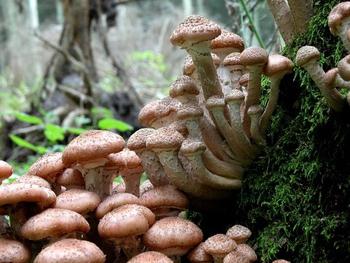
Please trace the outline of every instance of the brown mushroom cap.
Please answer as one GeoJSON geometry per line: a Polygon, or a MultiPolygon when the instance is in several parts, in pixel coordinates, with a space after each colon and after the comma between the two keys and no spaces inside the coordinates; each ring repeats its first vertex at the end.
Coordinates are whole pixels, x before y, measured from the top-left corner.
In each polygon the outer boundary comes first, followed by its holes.
{"type": "Polygon", "coordinates": [[[328,24],[330,31],[333,35],[338,35],[339,31],[339,27],[340,27],[344,19],[350,16],[350,3],[348,2],[344,2],[340,3],[333,8],[329,14],[328,19],[328,24]]]}
{"type": "Polygon", "coordinates": [[[42,208],[48,207],[56,200],[56,196],[54,192],[49,189],[48,188],[33,184],[21,183],[15,183],[13,184],[4,185],[0,186],[0,206],[16,204],[22,202],[31,202],[36,203],[42,208]]]}
{"type": "Polygon", "coordinates": [[[239,254],[246,258],[251,262],[253,262],[257,261],[257,256],[255,252],[249,245],[245,244],[238,244],[237,249],[236,247],[235,253],[239,254]]]}
{"type": "Polygon", "coordinates": [[[187,106],[183,106],[177,113],[177,117],[180,121],[181,120],[198,119],[203,116],[204,112],[203,113],[203,109],[198,106],[192,105],[185,105],[187,106]]]}
{"type": "Polygon", "coordinates": [[[114,209],[122,206],[128,204],[140,204],[139,198],[132,194],[128,193],[116,193],[104,199],[102,203],[97,207],[96,212],[96,216],[97,218],[101,218],[105,215],[110,212],[114,209]]]}
{"type": "Polygon", "coordinates": [[[207,253],[204,249],[204,242],[202,242],[190,252],[187,256],[188,260],[193,263],[208,263],[213,262],[213,259],[210,254],[207,253]]]}
{"type": "Polygon", "coordinates": [[[62,154],[63,153],[60,152],[56,153],[52,153],[46,154],[39,158],[29,169],[27,174],[34,175],[44,178],[46,180],[50,181],[50,182],[55,180],[59,173],[61,173],[65,167],[62,161],[62,154]]]}
{"type": "Polygon", "coordinates": [[[89,232],[90,228],[89,224],[83,216],[73,211],[57,208],[50,208],[32,217],[22,226],[21,231],[21,235],[27,239],[32,240],[39,240],[52,237],[59,237],[65,234],[80,232],[85,233],[89,232]]]}
{"type": "Polygon", "coordinates": [[[268,56],[267,52],[263,48],[257,47],[248,47],[250,48],[246,48],[240,55],[240,60],[242,64],[242,65],[247,66],[258,65],[262,65],[266,64],[268,60],[268,56]]]}
{"type": "Polygon", "coordinates": [[[90,130],[81,134],[70,142],[65,149],[63,153],[62,158],[63,162],[68,166],[77,163],[85,163],[97,159],[106,158],[108,154],[117,152],[121,151],[124,147],[125,143],[123,138],[119,135],[115,133],[109,131],[95,130],[90,130]]]}
{"type": "Polygon", "coordinates": [[[127,263],[172,263],[173,261],[169,258],[163,254],[158,252],[152,251],[147,251],[149,252],[145,252],[138,255],[129,260],[127,263]]]}
{"type": "Polygon", "coordinates": [[[56,183],[62,186],[68,187],[71,186],[84,186],[85,184],[84,179],[80,171],[79,171],[76,169],[68,168],[64,170],[64,172],[57,177],[56,183]]]}
{"type": "Polygon", "coordinates": [[[146,140],[151,134],[155,132],[155,130],[151,128],[142,128],[137,131],[130,136],[127,142],[127,147],[131,150],[135,151],[142,150],[146,148],[146,140]]]}
{"type": "Polygon", "coordinates": [[[318,60],[320,57],[320,53],[316,47],[312,46],[302,46],[297,52],[296,59],[296,63],[297,65],[302,67],[306,64],[313,60],[318,60]]]}
{"type": "Polygon", "coordinates": [[[223,98],[219,96],[212,96],[208,98],[206,102],[206,106],[208,109],[217,108],[217,107],[222,108],[225,106],[225,102],[224,98],[223,98]]]}
{"type": "Polygon", "coordinates": [[[228,102],[235,101],[239,102],[243,101],[245,97],[243,92],[237,89],[233,89],[235,90],[232,90],[229,94],[225,95],[225,100],[226,104],[228,102]]]}
{"type": "Polygon", "coordinates": [[[63,239],[52,244],[44,248],[37,256],[34,261],[34,263],[97,263],[105,263],[105,256],[101,250],[93,243],[88,241],[75,239],[63,239]]]}
{"type": "Polygon", "coordinates": [[[239,82],[240,85],[246,87],[247,87],[249,79],[249,74],[247,73],[245,74],[243,74],[240,79],[239,82]]]}
{"type": "Polygon", "coordinates": [[[235,251],[233,251],[231,252],[224,257],[223,263],[250,263],[249,259],[246,258],[239,254],[235,253],[235,251]]]}
{"type": "Polygon", "coordinates": [[[180,133],[175,130],[168,127],[163,127],[159,129],[158,129],[152,134],[148,137],[146,141],[146,145],[147,149],[158,150],[163,150],[165,151],[170,150],[174,150],[179,148],[184,138],[180,133]]]}
{"type": "Polygon", "coordinates": [[[189,250],[197,245],[201,242],[203,238],[203,234],[200,228],[193,223],[191,221],[176,217],[168,217],[160,220],[155,223],[147,232],[144,236],[144,243],[149,249],[161,252],[168,256],[176,255],[180,256],[186,254],[189,250]]]}
{"type": "Polygon", "coordinates": [[[225,57],[225,58],[223,62],[223,65],[226,66],[241,66],[243,67],[240,60],[240,55],[236,53],[232,53],[225,57]]]}
{"type": "Polygon", "coordinates": [[[236,242],[227,236],[223,234],[216,234],[216,235],[209,237],[204,243],[203,247],[206,252],[214,257],[218,257],[221,258],[226,257],[224,256],[237,248],[237,246],[236,242]]]}
{"type": "Polygon", "coordinates": [[[334,68],[327,71],[324,76],[324,82],[326,87],[334,88],[336,83],[337,77],[339,72],[338,68],[334,68]]]}
{"type": "Polygon", "coordinates": [[[234,33],[230,32],[226,30],[222,30],[221,34],[217,37],[211,41],[211,48],[215,53],[215,49],[227,48],[231,48],[233,50],[229,53],[236,51],[241,52],[244,50],[244,43],[242,38],[238,35],[234,33]]]}
{"type": "Polygon", "coordinates": [[[57,196],[56,201],[53,207],[56,208],[60,208],[69,210],[74,211],[80,214],[85,215],[95,210],[102,200],[100,198],[96,193],[81,189],[71,189],[64,192],[57,196]]]}
{"type": "Polygon", "coordinates": [[[202,154],[206,149],[206,145],[201,141],[190,139],[186,139],[182,144],[180,150],[180,152],[187,156],[189,156],[195,154],[202,154]]]}
{"type": "Polygon", "coordinates": [[[173,186],[169,185],[165,185],[163,186],[159,186],[152,189],[148,191],[143,193],[140,197],[141,204],[147,207],[153,211],[160,207],[174,208],[184,210],[188,207],[189,203],[187,197],[173,186]]]}
{"type": "Polygon", "coordinates": [[[100,221],[98,225],[98,231],[100,236],[107,239],[117,239],[124,238],[132,236],[136,236],[144,234],[155,221],[155,216],[152,211],[145,207],[135,204],[127,204],[113,210],[105,215],[100,221]]]}
{"type": "Polygon", "coordinates": [[[173,45],[182,46],[188,45],[192,43],[196,43],[204,41],[208,41],[213,39],[220,35],[221,31],[220,27],[216,24],[214,22],[210,21],[204,17],[197,15],[192,15],[187,18],[181,23],[175,29],[170,38],[170,40],[173,45]]]}
{"type": "Polygon", "coordinates": [[[273,54],[275,55],[271,55],[268,57],[268,61],[264,69],[264,73],[265,75],[270,77],[276,75],[285,74],[291,72],[293,67],[293,62],[289,59],[288,58],[278,54],[273,54]]]}
{"type": "Polygon", "coordinates": [[[50,189],[51,189],[51,186],[49,182],[48,182],[44,179],[40,177],[33,175],[26,174],[18,178],[14,183],[18,183],[33,184],[50,189]]]}
{"type": "Polygon", "coordinates": [[[0,262],[7,263],[26,263],[30,261],[30,251],[21,243],[17,241],[3,238],[0,238],[0,262]]]}
{"type": "Polygon", "coordinates": [[[199,89],[198,89],[196,84],[193,79],[185,75],[184,75],[180,77],[171,85],[169,93],[170,97],[175,98],[179,96],[185,96],[187,95],[192,96],[190,95],[195,96],[199,94],[199,89]]]}
{"type": "Polygon", "coordinates": [[[5,179],[11,176],[13,171],[12,167],[11,166],[11,165],[6,162],[2,160],[0,160],[0,181],[5,179]]]}
{"type": "Polygon", "coordinates": [[[271,263],[290,263],[292,262],[282,259],[278,259],[276,260],[275,260],[271,263]]]}
{"type": "Polygon", "coordinates": [[[196,69],[191,56],[189,55],[188,54],[185,58],[185,59],[183,67],[183,74],[187,76],[191,76],[194,73],[195,69],[196,69]]]}
{"type": "Polygon", "coordinates": [[[246,242],[250,237],[252,233],[247,227],[240,225],[235,225],[233,226],[227,230],[226,235],[232,239],[238,244],[246,242]]]}
{"type": "Polygon", "coordinates": [[[136,168],[141,166],[141,160],[136,154],[134,151],[127,149],[129,148],[124,148],[122,151],[108,155],[108,162],[106,165],[107,167],[110,163],[110,165],[115,166],[119,168],[119,170],[136,168]]]}
{"type": "Polygon", "coordinates": [[[350,55],[348,55],[339,61],[337,67],[338,65],[339,74],[345,81],[349,81],[350,79],[350,55]]]}

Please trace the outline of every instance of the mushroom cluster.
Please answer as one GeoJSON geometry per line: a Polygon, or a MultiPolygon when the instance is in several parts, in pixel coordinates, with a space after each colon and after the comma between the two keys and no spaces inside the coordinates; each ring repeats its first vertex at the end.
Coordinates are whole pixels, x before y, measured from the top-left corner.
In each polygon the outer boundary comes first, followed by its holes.
{"type": "Polygon", "coordinates": [[[170,87],[169,97],[148,104],[139,112],[139,120],[142,125],[148,127],[135,132],[126,145],[139,156],[151,182],[155,185],[171,184],[188,194],[190,198],[202,200],[215,200],[227,198],[233,190],[240,188],[242,174],[265,144],[265,134],[277,102],[280,82],[283,76],[292,70],[293,64],[289,59],[280,55],[268,55],[264,49],[256,47],[245,48],[242,38],[234,33],[223,30],[216,24],[201,16],[194,15],[189,17],[176,28],[170,39],[172,44],[186,50],[188,54],[183,70],[183,76],[179,77],[170,87]],[[271,80],[271,86],[268,103],[265,109],[260,106],[261,80],[263,74],[271,80]]]}
{"type": "MultiPolygon", "coordinates": [[[[348,107],[350,103],[350,94],[349,92],[345,98],[339,91],[340,88],[350,89],[350,55],[347,55],[338,62],[337,66],[325,72],[320,65],[320,52],[315,46],[303,46],[298,51],[296,57],[296,64],[306,70],[319,89],[322,95],[330,108],[337,112],[343,111],[345,107],[348,107]]],[[[328,24],[331,34],[339,37],[348,53],[350,53],[350,2],[342,2],[335,6],[331,11],[328,17],[328,24]]]]}

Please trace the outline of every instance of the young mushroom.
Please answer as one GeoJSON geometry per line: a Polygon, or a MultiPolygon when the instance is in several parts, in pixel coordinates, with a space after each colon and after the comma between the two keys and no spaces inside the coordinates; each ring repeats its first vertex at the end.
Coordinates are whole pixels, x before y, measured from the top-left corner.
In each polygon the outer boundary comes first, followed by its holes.
{"type": "Polygon", "coordinates": [[[21,243],[17,241],[3,238],[0,238],[0,262],[7,263],[26,263],[30,262],[31,254],[29,250],[21,243]]]}
{"type": "Polygon", "coordinates": [[[158,252],[152,251],[146,251],[148,252],[144,252],[138,255],[137,255],[128,261],[127,263],[159,263],[172,263],[173,261],[169,258],[163,254],[158,252]]]}
{"type": "Polygon", "coordinates": [[[348,37],[350,26],[350,2],[342,2],[335,6],[330,13],[328,17],[328,25],[331,33],[336,36],[339,36],[348,52],[350,52],[350,42],[348,37]]]}
{"type": "Polygon", "coordinates": [[[222,263],[225,256],[237,248],[237,246],[236,242],[225,235],[223,234],[216,234],[216,235],[209,237],[204,243],[203,247],[206,253],[210,254],[213,258],[214,259],[214,263],[222,263]]]}
{"type": "Polygon", "coordinates": [[[233,226],[227,230],[226,235],[232,239],[238,244],[240,244],[244,243],[249,239],[252,234],[252,233],[247,227],[240,225],[235,225],[233,226]]]}
{"type": "Polygon", "coordinates": [[[212,256],[205,251],[204,246],[204,242],[202,242],[189,253],[187,255],[187,259],[192,263],[209,263],[213,262],[213,260],[212,256]]]}
{"type": "Polygon", "coordinates": [[[81,173],[76,169],[69,168],[65,169],[63,173],[58,176],[56,182],[57,184],[62,186],[66,188],[67,190],[72,189],[84,189],[85,183],[84,184],[84,179],[81,173]]]}

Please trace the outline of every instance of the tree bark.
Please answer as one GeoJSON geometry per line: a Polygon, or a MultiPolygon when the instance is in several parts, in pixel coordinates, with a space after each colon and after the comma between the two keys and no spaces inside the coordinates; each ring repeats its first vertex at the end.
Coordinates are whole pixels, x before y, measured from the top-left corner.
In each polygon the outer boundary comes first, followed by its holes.
{"type": "Polygon", "coordinates": [[[313,0],[288,0],[288,2],[291,12],[293,18],[295,23],[297,33],[303,33],[307,29],[307,25],[309,21],[309,20],[313,14],[313,0]]]}

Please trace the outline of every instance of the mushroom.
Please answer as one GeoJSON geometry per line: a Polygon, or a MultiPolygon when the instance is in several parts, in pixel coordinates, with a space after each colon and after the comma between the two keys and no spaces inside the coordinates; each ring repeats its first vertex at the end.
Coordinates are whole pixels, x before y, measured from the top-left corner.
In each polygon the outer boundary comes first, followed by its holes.
{"type": "Polygon", "coordinates": [[[32,217],[27,221],[23,225],[21,229],[21,235],[25,238],[31,240],[37,240],[50,239],[51,242],[55,241],[60,238],[64,237],[79,237],[81,233],[85,233],[89,232],[90,228],[89,224],[82,215],[70,210],[57,208],[50,208],[32,217]]]}
{"type": "Polygon", "coordinates": [[[278,259],[276,260],[275,260],[271,263],[290,263],[292,262],[282,259],[278,259]]]}
{"type": "Polygon", "coordinates": [[[169,258],[163,254],[158,252],[152,251],[146,251],[148,252],[144,252],[134,257],[127,262],[128,263],[146,263],[144,262],[151,263],[172,263],[173,261],[169,258]]]}
{"type": "Polygon", "coordinates": [[[251,137],[256,144],[261,146],[266,144],[265,140],[260,130],[260,119],[263,112],[263,108],[259,105],[251,105],[249,108],[247,113],[250,118],[250,131],[251,137]]]}
{"type": "Polygon", "coordinates": [[[245,258],[249,260],[249,262],[253,262],[257,261],[257,256],[255,252],[249,245],[245,244],[238,244],[237,248],[236,249],[233,253],[238,254],[245,258]]]}
{"type": "Polygon", "coordinates": [[[135,204],[127,204],[115,209],[103,216],[98,225],[98,231],[100,236],[113,242],[116,247],[121,247],[127,257],[130,258],[140,253],[143,249],[141,241],[141,236],[152,226],[155,221],[155,215],[146,207],[135,204]]]}
{"type": "Polygon", "coordinates": [[[223,62],[223,65],[227,70],[229,74],[229,85],[230,89],[226,89],[229,91],[226,93],[224,91],[224,95],[225,94],[230,93],[231,90],[240,89],[239,82],[240,79],[243,73],[244,67],[241,63],[240,61],[240,57],[239,53],[232,53],[227,56],[226,57],[223,62]]]}
{"type": "Polygon", "coordinates": [[[18,183],[33,184],[50,189],[51,189],[51,186],[49,182],[42,178],[34,175],[25,174],[17,179],[14,183],[18,183]]]}
{"type": "Polygon", "coordinates": [[[333,68],[326,72],[324,76],[325,93],[327,93],[326,99],[328,104],[333,109],[338,112],[342,111],[344,109],[345,105],[345,98],[337,89],[340,85],[346,83],[343,79],[339,77],[338,70],[337,68],[333,68]]]}
{"type": "Polygon", "coordinates": [[[30,252],[23,244],[17,241],[3,238],[0,238],[0,262],[9,263],[26,263],[30,262],[31,253],[30,252]]]}
{"type": "Polygon", "coordinates": [[[82,263],[80,262],[89,263],[105,263],[105,256],[101,250],[93,243],[88,241],[75,239],[63,239],[52,244],[44,248],[35,258],[34,263],[82,263]]]}
{"type": "Polygon", "coordinates": [[[86,191],[87,190],[95,192],[102,198],[111,194],[114,175],[109,173],[104,173],[104,166],[108,161],[107,157],[109,154],[119,152],[124,148],[125,142],[121,136],[112,132],[97,130],[91,130],[81,134],[70,142],[65,149],[62,156],[62,159],[65,165],[79,170],[82,174],[84,178],[86,191]]]}
{"type": "Polygon", "coordinates": [[[245,257],[240,254],[235,253],[235,251],[230,252],[232,253],[227,254],[223,260],[223,263],[250,263],[250,261],[245,257]]]}
{"type": "Polygon", "coordinates": [[[203,238],[203,234],[199,227],[190,221],[177,217],[166,217],[156,222],[146,233],[143,238],[145,246],[149,249],[160,252],[170,257],[174,262],[180,262],[180,257],[186,254],[189,250],[197,245],[201,242],[203,238]]]}
{"type": "Polygon", "coordinates": [[[350,3],[348,2],[342,2],[344,3],[340,3],[333,8],[330,13],[328,17],[328,24],[330,31],[333,35],[338,36],[340,37],[346,49],[350,52],[350,42],[348,38],[349,31],[350,27],[350,3]]]}
{"type": "Polygon", "coordinates": [[[243,51],[244,49],[244,43],[242,38],[238,35],[234,33],[230,32],[226,30],[222,30],[220,35],[211,41],[211,48],[212,52],[219,56],[220,60],[224,61],[225,57],[232,53],[239,53],[243,51]]]}
{"type": "Polygon", "coordinates": [[[236,242],[225,235],[223,234],[216,234],[216,235],[209,237],[204,243],[203,247],[206,253],[210,254],[213,258],[214,259],[214,263],[221,263],[223,262],[223,258],[229,253],[237,248],[237,246],[236,242]]]}
{"type": "Polygon", "coordinates": [[[241,244],[246,242],[250,237],[252,233],[251,232],[247,227],[240,225],[235,225],[233,226],[227,230],[226,235],[232,239],[238,244],[241,244]]]}
{"type": "Polygon", "coordinates": [[[143,193],[140,197],[140,203],[146,207],[147,207],[156,215],[156,219],[159,219],[170,216],[176,216],[182,211],[187,209],[189,204],[187,197],[173,186],[169,185],[164,186],[159,186],[152,189],[143,193]]]}
{"type": "Polygon", "coordinates": [[[2,182],[2,181],[6,179],[12,175],[13,170],[11,166],[12,165],[10,165],[6,162],[2,160],[0,160],[0,186],[2,182]]]}
{"type": "Polygon", "coordinates": [[[57,177],[56,183],[60,185],[65,187],[67,190],[72,189],[84,189],[85,183],[84,184],[84,179],[81,173],[76,169],[68,168],[64,170],[64,172],[57,177]]]}
{"type": "Polygon", "coordinates": [[[198,246],[193,249],[187,256],[187,259],[192,263],[209,263],[213,262],[213,260],[212,256],[205,251],[204,246],[204,242],[201,242],[198,246]]]}
{"type": "Polygon", "coordinates": [[[151,182],[149,179],[145,180],[140,186],[140,196],[142,196],[142,194],[154,188],[155,187],[151,182]]]}

